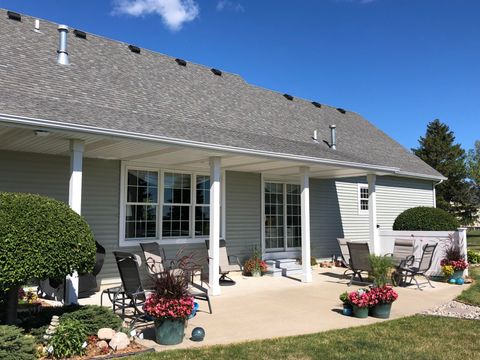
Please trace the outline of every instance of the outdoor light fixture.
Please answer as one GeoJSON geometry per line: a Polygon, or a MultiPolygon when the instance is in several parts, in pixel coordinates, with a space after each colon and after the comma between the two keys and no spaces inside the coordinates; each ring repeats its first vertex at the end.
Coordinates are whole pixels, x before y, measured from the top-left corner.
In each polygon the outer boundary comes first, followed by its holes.
{"type": "Polygon", "coordinates": [[[34,134],[37,136],[41,137],[45,137],[49,135],[50,133],[49,131],[45,130],[34,130],[34,134]]]}

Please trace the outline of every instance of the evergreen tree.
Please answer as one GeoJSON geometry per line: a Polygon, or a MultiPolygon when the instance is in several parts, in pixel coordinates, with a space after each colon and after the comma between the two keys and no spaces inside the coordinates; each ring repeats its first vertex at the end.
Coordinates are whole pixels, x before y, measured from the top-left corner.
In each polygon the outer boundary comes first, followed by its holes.
{"type": "Polygon", "coordinates": [[[480,208],[480,140],[475,141],[474,149],[469,150],[467,157],[467,164],[468,176],[472,184],[473,189],[475,196],[475,203],[477,204],[477,208],[480,208]]]}
{"type": "Polygon", "coordinates": [[[473,222],[476,218],[477,208],[475,204],[475,193],[471,183],[468,180],[468,173],[466,163],[466,154],[459,144],[455,144],[455,137],[453,133],[447,125],[436,119],[428,124],[425,136],[419,139],[419,147],[413,150],[415,154],[432,167],[449,179],[436,186],[436,195],[437,207],[445,210],[458,217],[460,221],[463,225],[467,225],[473,222]]]}

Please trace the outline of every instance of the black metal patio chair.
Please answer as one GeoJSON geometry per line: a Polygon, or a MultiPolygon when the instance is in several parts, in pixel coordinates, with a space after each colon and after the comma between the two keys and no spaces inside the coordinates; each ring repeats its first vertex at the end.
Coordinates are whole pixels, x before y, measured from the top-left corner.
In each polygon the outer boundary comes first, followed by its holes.
{"type": "Polygon", "coordinates": [[[422,290],[416,278],[419,275],[425,277],[429,285],[433,288],[435,287],[431,283],[429,277],[425,274],[430,268],[432,264],[433,259],[437,244],[428,244],[423,247],[422,255],[418,266],[409,265],[397,267],[396,272],[399,272],[404,279],[403,284],[407,284],[410,285],[414,280],[418,289],[422,290]]]}

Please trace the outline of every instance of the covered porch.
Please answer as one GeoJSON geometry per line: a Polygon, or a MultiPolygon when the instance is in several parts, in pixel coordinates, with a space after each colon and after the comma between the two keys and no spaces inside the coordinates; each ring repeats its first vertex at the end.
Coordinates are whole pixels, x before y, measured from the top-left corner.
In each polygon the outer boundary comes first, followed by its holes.
{"type": "MultiPolygon", "coordinates": [[[[210,295],[218,295],[222,292],[219,283],[219,239],[226,238],[228,247],[227,220],[226,172],[234,172],[256,174],[261,177],[261,189],[259,193],[261,208],[261,231],[258,235],[257,244],[261,249],[264,257],[271,257],[278,253],[300,255],[302,266],[301,281],[308,283],[312,281],[310,261],[311,237],[311,196],[310,191],[312,179],[337,179],[367,176],[368,182],[368,216],[369,240],[375,253],[380,253],[380,248],[376,216],[376,177],[395,173],[397,169],[331,160],[320,160],[312,158],[234,148],[181,141],[160,140],[134,134],[110,135],[88,130],[75,131],[51,127],[40,127],[29,124],[18,125],[4,124],[0,126],[0,138],[1,150],[58,156],[68,158],[70,165],[68,175],[68,203],[75,210],[88,218],[89,214],[81,202],[89,200],[90,195],[84,191],[84,177],[89,175],[84,165],[86,160],[97,159],[106,161],[119,167],[118,205],[119,209],[117,241],[115,248],[126,248],[137,247],[141,242],[158,241],[161,246],[189,246],[209,240],[211,257],[208,262],[208,282],[210,295]],[[295,184],[298,188],[300,216],[299,234],[289,247],[288,231],[286,222],[282,223],[284,240],[273,243],[267,236],[266,226],[272,227],[265,211],[265,183],[280,184],[295,184]],[[166,174],[190,174],[187,181],[192,184],[188,191],[191,200],[185,202],[166,199],[165,185],[166,174]],[[170,237],[159,229],[166,224],[164,210],[166,206],[185,206],[189,205],[187,230],[175,232],[172,224],[170,237]],[[150,183],[136,185],[147,191],[146,200],[129,200],[129,170],[151,172],[155,174],[152,184],[156,184],[156,191],[149,192],[150,183]],[[148,233],[148,210],[138,218],[129,213],[135,206],[153,210],[152,231],[148,233]],[[194,195],[198,190],[195,183],[201,175],[206,185],[202,190],[205,196],[200,204],[194,195]],[[137,232],[139,224],[144,227],[139,236],[128,234],[128,221],[135,223],[137,232]],[[201,230],[196,229],[196,206],[202,207],[201,230]]],[[[68,302],[77,302],[78,290],[78,280],[75,274],[69,280],[68,302]]],[[[172,223],[183,219],[169,219],[172,223]]]]}

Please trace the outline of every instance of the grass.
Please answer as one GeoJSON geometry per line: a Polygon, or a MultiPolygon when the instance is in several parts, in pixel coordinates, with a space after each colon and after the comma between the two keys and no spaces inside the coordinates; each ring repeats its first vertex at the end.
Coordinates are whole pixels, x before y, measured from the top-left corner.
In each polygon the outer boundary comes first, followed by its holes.
{"type": "Polygon", "coordinates": [[[478,334],[480,330],[480,321],[416,315],[415,316],[364,326],[324,332],[315,334],[248,342],[224,346],[213,346],[196,349],[168,351],[161,353],[152,353],[129,358],[131,360],[188,359],[314,359],[322,358],[343,360],[354,359],[458,359],[472,359],[478,357],[478,334]]]}
{"type": "Polygon", "coordinates": [[[470,287],[462,292],[456,299],[460,301],[472,305],[476,306],[480,306],[480,267],[471,267],[469,273],[469,275],[473,278],[474,282],[470,287]]]}
{"type": "Polygon", "coordinates": [[[468,231],[467,236],[467,244],[469,249],[480,252],[480,230],[471,230],[473,231],[468,231]]]}

